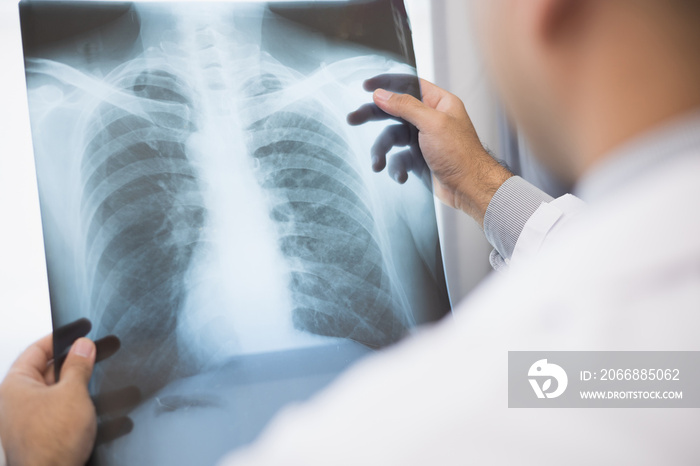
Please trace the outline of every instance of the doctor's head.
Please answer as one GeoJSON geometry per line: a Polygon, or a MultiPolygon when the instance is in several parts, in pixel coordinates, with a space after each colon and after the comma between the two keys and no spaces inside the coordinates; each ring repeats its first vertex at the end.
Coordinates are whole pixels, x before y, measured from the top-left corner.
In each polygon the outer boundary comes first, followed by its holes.
{"type": "Polygon", "coordinates": [[[476,0],[475,4],[477,29],[485,62],[511,116],[524,131],[539,158],[562,180],[572,183],[624,141],[658,124],[700,107],[700,0],[476,0]]]}

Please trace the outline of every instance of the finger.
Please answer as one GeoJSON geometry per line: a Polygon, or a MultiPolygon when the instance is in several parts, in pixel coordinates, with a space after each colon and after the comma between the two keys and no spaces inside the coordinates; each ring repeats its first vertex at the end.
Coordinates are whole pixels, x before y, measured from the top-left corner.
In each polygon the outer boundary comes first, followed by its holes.
{"type": "Polygon", "coordinates": [[[383,111],[395,117],[400,118],[416,126],[419,130],[423,130],[426,126],[439,119],[440,113],[424,104],[419,100],[412,96],[407,94],[396,94],[383,89],[377,89],[373,96],[375,104],[383,111]]]}
{"type": "Polygon", "coordinates": [[[408,173],[414,169],[415,164],[415,160],[413,152],[411,149],[407,149],[391,156],[389,161],[388,172],[392,179],[393,179],[400,184],[404,184],[408,179],[408,173]]]}
{"type": "MultiPolygon", "coordinates": [[[[54,345],[56,349],[55,362],[55,371],[60,371],[64,361],[67,356],[70,349],[73,344],[77,339],[85,336],[90,332],[92,325],[89,319],[83,318],[54,329],[54,345]]],[[[58,377],[58,372],[54,375],[58,377]]]]}
{"type": "Polygon", "coordinates": [[[412,135],[411,129],[406,125],[393,125],[386,128],[378,137],[371,149],[372,167],[375,172],[379,172],[385,168],[386,164],[386,155],[392,148],[396,146],[400,147],[409,145],[411,143],[412,135]]]}
{"type": "Polygon", "coordinates": [[[133,408],[141,402],[142,396],[140,390],[135,386],[126,386],[128,387],[100,394],[93,399],[98,416],[111,415],[133,408]]]}
{"type": "Polygon", "coordinates": [[[119,338],[113,335],[109,335],[105,337],[95,341],[96,353],[96,357],[95,362],[97,363],[102,361],[110,357],[116,353],[120,349],[121,343],[119,338]]]}
{"type": "Polygon", "coordinates": [[[19,372],[38,381],[43,381],[46,369],[53,357],[53,336],[50,334],[37,341],[30,346],[20,355],[12,366],[11,371],[19,372]]]}
{"type": "Polygon", "coordinates": [[[408,179],[408,174],[412,173],[420,178],[426,186],[432,189],[431,183],[430,172],[429,168],[423,157],[421,150],[418,145],[413,145],[408,149],[393,155],[390,158],[388,172],[391,177],[396,181],[401,184],[405,183],[408,179]]]}
{"type": "Polygon", "coordinates": [[[427,179],[429,186],[432,182],[432,176],[428,165],[424,157],[419,145],[415,144],[410,146],[410,150],[409,150],[411,158],[410,168],[410,172],[422,178],[427,177],[427,179]]]}
{"type": "Polygon", "coordinates": [[[447,96],[451,94],[445,90],[427,80],[420,79],[421,93],[423,97],[423,102],[430,106],[434,108],[439,101],[447,96]]]}
{"type": "Polygon", "coordinates": [[[347,122],[352,126],[357,126],[372,121],[381,121],[390,119],[394,119],[394,117],[381,110],[374,104],[366,104],[347,115],[347,122]]]}
{"type": "Polygon", "coordinates": [[[113,420],[103,422],[98,425],[95,443],[96,446],[111,442],[130,433],[133,429],[134,425],[133,421],[128,417],[121,417],[113,420]]]}
{"type": "Polygon", "coordinates": [[[90,320],[86,318],[83,318],[78,320],[74,321],[55,329],[54,332],[54,339],[57,348],[68,348],[79,338],[86,336],[90,331],[92,327],[90,320]]]}
{"type": "Polygon", "coordinates": [[[410,94],[416,97],[420,96],[419,80],[414,75],[404,74],[383,74],[368,79],[364,82],[363,86],[366,91],[373,92],[377,89],[381,88],[389,90],[393,92],[400,93],[410,94]]]}
{"type": "Polygon", "coordinates": [[[376,76],[365,81],[364,88],[368,91],[374,91],[378,89],[384,89],[395,93],[408,94],[420,100],[429,107],[446,113],[454,117],[461,117],[464,110],[461,100],[454,95],[427,80],[421,79],[417,79],[413,76],[409,75],[397,75],[388,74],[376,76]]]}
{"type": "Polygon", "coordinates": [[[464,106],[462,102],[458,97],[428,81],[420,79],[422,100],[428,107],[432,108],[456,118],[463,118],[465,111],[464,106]]]}
{"type": "Polygon", "coordinates": [[[48,385],[53,385],[55,382],[56,377],[55,366],[54,368],[55,361],[51,361],[47,366],[47,367],[44,373],[44,380],[47,386],[48,385]]]}
{"type": "Polygon", "coordinates": [[[436,110],[438,106],[447,107],[440,110],[446,111],[451,114],[451,107],[456,104],[458,99],[452,94],[429,81],[422,79],[417,79],[413,76],[407,75],[386,74],[374,77],[365,81],[364,86],[365,90],[372,92],[381,88],[395,93],[408,94],[420,99],[424,104],[436,110]]]}
{"type": "MultiPolygon", "coordinates": [[[[105,360],[115,354],[120,348],[120,340],[115,335],[110,335],[96,341],[95,342],[96,352],[95,363],[105,360]]],[[[47,384],[53,384],[56,380],[56,370],[55,364],[60,369],[68,355],[69,347],[50,365],[52,374],[46,373],[45,376],[45,380],[47,384]]],[[[89,327],[86,331],[89,332],[89,327]]]]}
{"type": "Polygon", "coordinates": [[[67,383],[87,386],[91,376],[95,361],[96,355],[96,351],[95,344],[90,340],[86,338],[79,338],[73,345],[65,360],[60,372],[60,379],[59,383],[67,383]]]}

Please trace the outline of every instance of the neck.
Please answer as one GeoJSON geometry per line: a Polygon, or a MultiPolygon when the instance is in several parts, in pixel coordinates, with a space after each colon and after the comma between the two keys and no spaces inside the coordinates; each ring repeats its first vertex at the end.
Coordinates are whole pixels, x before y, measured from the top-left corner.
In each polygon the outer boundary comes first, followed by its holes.
{"type": "Polygon", "coordinates": [[[588,171],[604,159],[619,145],[666,122],[700,107],[700,62],[697,57],[700,52],[688,50],[687,42],[659,39],[659,35],[643,31],[637,34],[607,35],[605,41],[600,43],[587,68],[589,71],[579,78],[579,87],[582,91],[576,95],[579,112],[574,131],[575,143],[579,150],[577,171],[579,176],[588,171]]]}

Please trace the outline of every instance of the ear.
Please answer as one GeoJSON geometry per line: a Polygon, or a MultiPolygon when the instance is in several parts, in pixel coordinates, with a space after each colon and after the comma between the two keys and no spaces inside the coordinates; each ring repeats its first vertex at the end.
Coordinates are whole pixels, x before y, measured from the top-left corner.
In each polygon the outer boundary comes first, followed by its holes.
{"type": "Polygon", "coordinates": [[[523,26],[527,31],[528,35],[544,45],[554,46],[580,32],[580,27],[585,18],[587,4],[596,0],[521,0],[517,1],[520,10],[518,13],[522,15],[523,26]]]}

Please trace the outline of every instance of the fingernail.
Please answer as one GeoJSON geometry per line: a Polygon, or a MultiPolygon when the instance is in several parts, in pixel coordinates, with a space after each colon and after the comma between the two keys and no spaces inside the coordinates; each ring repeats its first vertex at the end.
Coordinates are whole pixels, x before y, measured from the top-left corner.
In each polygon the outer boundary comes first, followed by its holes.
{"type": "Polygon", "coordinates": [[[383,89],[377,89],[374,93],[375,99],[386,102],[387,101],[392,97],[393,93],[390,92],[383,89]]]}
{"type": "Polygon", "coordinates": [[[77,340],[74,344],[72,348],[72,352],[77,355],[86,358],[90,358],[94,349],[94,346],[91,341],[85,338],[82,338],[77,340]]]}

